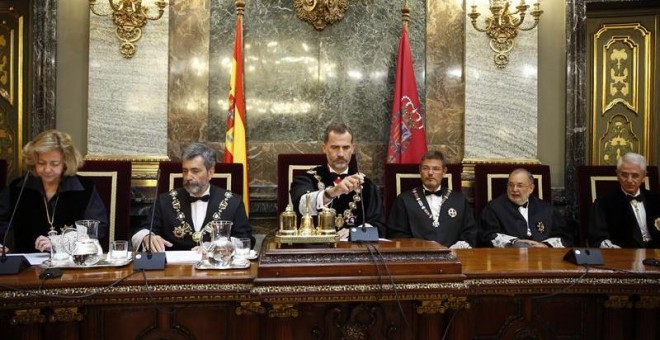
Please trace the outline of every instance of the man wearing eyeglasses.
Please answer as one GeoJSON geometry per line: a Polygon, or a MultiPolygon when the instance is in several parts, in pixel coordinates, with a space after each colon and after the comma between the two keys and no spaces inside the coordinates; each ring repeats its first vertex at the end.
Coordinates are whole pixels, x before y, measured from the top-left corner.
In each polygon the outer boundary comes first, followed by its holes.
{"type": "Polygon", "coordinates": [[[572,245],[572,235],[567,230],[563,219],[556,215],[551,204],[543,201],[532,195],[535,187],[532,174],[526,169],[520,168],[513,171],[509,176],[507,186],[507,192],[489,202],[484,209],[481,215],[479,229],[480,241],[487,245],[500,248],[509,247],[566,247],[572,245]]]}
{"type": "Polygon", "coordinates": [[[660,194],[646,190],[642,185],[645,181],[646,175],[646,160],[642,155],[635,153],[627,153],[617,160],[617,178],[621,188],[605,196],[598,198],[592,206],[589,228],[589,246],[605,248],[660,248],[660,194]]]}
{"type": "Polygon", "coordinates": [[[387,238],[417,238],[435,241],[451,248],[470,248],[475,246],[476,240],[476,225],[472,210],[462,193],[441,186],[443,176],[446,170],[444,155],[438,151],[430,151],[423,155],[419,167],[422,186],[401,193],[394,202],[390,213],[387,225],[387,238]]]}

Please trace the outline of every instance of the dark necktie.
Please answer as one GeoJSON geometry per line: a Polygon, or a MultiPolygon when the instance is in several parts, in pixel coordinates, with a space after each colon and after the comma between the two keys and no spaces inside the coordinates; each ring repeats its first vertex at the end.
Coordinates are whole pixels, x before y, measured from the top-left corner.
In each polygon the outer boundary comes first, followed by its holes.
{"type": "Polygon", "coordinates": [[[427,195],[431,195],[442,196],[442,190],[432,191],[431,191],[424,189],[424,195],[429,196],[427,195]]]}
{"type": "Polygon", "coordinates": [[[640,195],[634,196],[630,195],[626,195],[627,198],[630,202],[635,201],[642,202],[642,196],[640,195]]]}
{"type": "Polygon", "coordinates": [[[210,195],[203,195],[205,196],[198,197],[190,196],[190,202],[193,203],[199,201],[208,202],[210,198],[210,195]]]}
{"type": "Polygon", "coordinates": [[[528,201],[523,204],[516,204],[517,208],[527,208],[528,206],[529,201],[528,201]]]}

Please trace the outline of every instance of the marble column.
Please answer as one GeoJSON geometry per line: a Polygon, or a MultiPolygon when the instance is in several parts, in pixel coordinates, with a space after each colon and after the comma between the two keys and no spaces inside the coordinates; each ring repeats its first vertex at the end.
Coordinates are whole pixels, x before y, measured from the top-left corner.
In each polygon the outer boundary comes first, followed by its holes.
{"type": "Polygon", "coordinates": [[[33,43],[32,56],[33,79],[30,130],[27,137],[29,139],[42,131],[55,127],[56,62],[55,64],[57,45],[56,41],[57,31],[57,0],[45,0],[35,2],[32,9],[32,34],[31,39],[33,43]]]}
{"type": "MultiPolygon", "coordinates": [[[[88,154],[94,156],[167,156],[168,68],[169,7],[166,7],[165,13],[159,20],[149,21],[142,29],[142,37],[136,43],[137,49],[134,56],[129,59],[123,58],[119,50],[120,46],[111,17],[90,14],[88,136],[88,154]]],[[[142,6],[148,6],[150,15],[158,12],[152,0],[144,0],[142,6]]],[[[106,13],[110,11],[108,3],[101,1],[95,6],[99,12],[106,13]]]]}

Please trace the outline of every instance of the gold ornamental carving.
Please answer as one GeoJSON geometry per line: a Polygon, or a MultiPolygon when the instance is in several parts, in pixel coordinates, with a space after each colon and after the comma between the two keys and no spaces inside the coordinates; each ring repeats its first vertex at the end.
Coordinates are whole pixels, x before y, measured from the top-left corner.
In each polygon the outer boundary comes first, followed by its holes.
{"type": "Polygon", "coordinates": [[[16,33],[14,28],[6,26],[0,28],[0,94],[10,105],[14,105],[14,81],[15,83],[14,65],[16,54],[14,43],[16,33]]]}
{"type": "Polygon", "coordinates": [[[444,296],[437,300],[423,300],[416,310],[418,314],[444,314],[447,310],[452,309],[454,310],[469,309],[470,305],[465,296],[456,297],[452,296],[444,296]]]}
{"type": "Polygon", "coordinates": [[[599,76],[603,78],[601,89],[601,115],[603,115],[617,103],[621,103],[633,111],[637,113],[639,109],[639,84],[643,79],[640,72],[644,71],[648,72],[646,66],[639,63],[647,64],[650,60],[649,49],[644,47],[649,46],[652,33],[639,23],[633,24],[607,24],[595,34],[594,42],[598,42],[600,37],[607,33],[615,34],[600,42],[601,46],[597,45],[593,48],[600,48],[602,62],[599,76]]]}
{"type": "Polygon", "coordinates": [[[437,313],[443,314],[447,310],[447,306],[440,300],[433,300],[429,301],[421,301],[421,305],[416,308],[417,314],[439,314],[437,313]]]}
{"type": "Polygon", "coordinates": [[[83,320],[83,315],[79,312],[77,307],[71,307],[67,308],[54,308],[51,314],[48,319],[49,322],[74,322],[74,321],[78,322],[83,320]]]}
{"type": "Polygon", "coordinates": [[[136,47],[135,43],[142,37],[142,29],[146,24],[148,19],[154,21],[159,19],[164,15],[164,10],[167,5],[166,1],[158,0],[154,3],[157,7],[158,13],[152,16],[149,15],[149,8],[143,5],[141,0],[108,0],[109,5],[112,13],[104,13],[98,12],[95,8],[96,0],[89,0],[89,7],[91,12],[99,16],[105,16],[112,15],[113,22],[116,27],[116,36],[121,41],[120,52],[124,58],[129,59],[133,57],[136,51],[136,47]]]}
{"type": "Polygon", "coordinates": [[[602,158],[601,160],[602,164],[607,164],[616,165],[618,158],[629,152],[638,152],[639,148],[639,139],[634,132],[630,120],[622,114],[618,114],[613,116],[607,123],[607,128],[599,142],[599,147],[601,150],[602,158]]]}
{"type": "Polygon", "coordinates": [[[630,308],[632,307],[632,303],[629,298],[628,296],[611,295],[604,303],[604,308],[617,309],[630,308]]]}
{"type": "Polygon", "coordinates": [[[41,309],[24,309],[22,310],[16,310],[14,316],[11,318],[10,323],[12,325],[29,325],[39,323],[44,323],[46,320],[46,316],[41,314],[41,309]]]}
{"type": "Polygon", "coordinates": [[[639,301],[635,301],[635,308],[642,309],[656,309],[660,308],[660,296],[640,296],[639,301]]]}
{"type": "Polygon", "coordinates": [[[256,302],[253,301],[249,302],[241,302],[239,307],[237,307],[235,311],[236,315],[248,315],[261,314],[265,314],[266,310],[267,309],[263,306],[262,306],[261,302],[256,301],[256,302]]]}
{"type": "Polygon", "coordinates": [[[299,316],[299,312],[293,304],[273,304],[271,309],[267,311],[270,318],[295,318],[299,316]]]}
{"type": "Polygon", "coordinates": [[[294,0],[294,9],[298,18],[313,25],[316,30],[323,30],[327,25],[336,23],[342,19],[349,4],[348,0],[294,0]]]}

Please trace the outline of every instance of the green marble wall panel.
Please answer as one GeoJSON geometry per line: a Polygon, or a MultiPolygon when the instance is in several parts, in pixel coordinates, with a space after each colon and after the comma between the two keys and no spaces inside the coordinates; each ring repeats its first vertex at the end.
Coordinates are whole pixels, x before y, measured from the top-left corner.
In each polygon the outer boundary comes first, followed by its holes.
{"type": "MultiPolygon", "coordinates": [[[[319,139],[327,123],[333,120],[345,120],[354,130],[357,144],[360,149],[363,171],[369,175],[379,177],[384,163],[384,150],[388,135],[396,61],[401,30],[401,2],[351,1],[343,20],[320,31],[296,17],[292,1],[247,1],[244,24],[245,85],[251,184],[271,186],[276,183],[275,164],[277,154],[287,152],[320,152],[319,139]]],[[[224,142],[231,59],[233,49],[235,18],[234,1],[212,1],[211,6],[209,61],[209,110],[208,141],[220,143],[224,142]]],[[[408,1],[411,11],[410,38],[421,102],[425,103],[425,47],[426,3],[422,0],[408,1]]]]}

